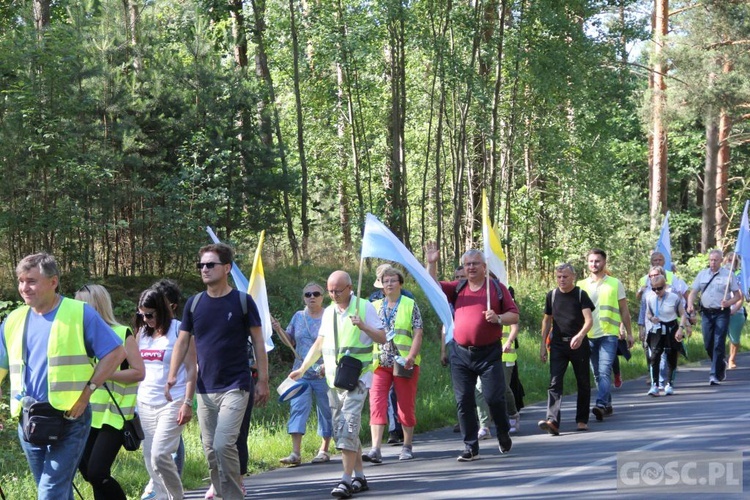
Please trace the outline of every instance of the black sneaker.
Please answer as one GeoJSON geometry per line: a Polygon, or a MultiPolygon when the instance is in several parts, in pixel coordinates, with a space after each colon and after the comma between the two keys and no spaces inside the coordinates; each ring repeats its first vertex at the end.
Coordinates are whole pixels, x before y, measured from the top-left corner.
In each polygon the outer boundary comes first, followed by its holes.
{"type": "Polygon", "coordinates": [[[508,432],[502,433],[498,436],[499,450],[501,454],[507,454],[511,449],[512,445],[512,441],[510,436],[508,432]]]}
{"type": "Polygon", "coordinates": [[[604,414],[607,418],[608,417],[613,415],[613,408],[612,406],[608,406],[604,408],[604,414]]]}
{"type": "Polygon", "coordinates": [[[605,407],[595,406],[591,410],[597,421],[601,421],[600,422],[604,420],[605,412],[605,407]]]}
{"type": "Polygon", "coordinates": [[[387,444],[396,445],[403,443],[403,432],[394,430],[389,433],[389,438],[388,436],[387,444]]]}
{"type": "Polygon", "coordinates": [[[478,450],[476,453],[471,450],[472,449],[467,447],[464,451],[464,452],[459,455],[457,459],[460,462],[469,462],[474,460],[477,459],[478,455],[478,450]]]}
{"type": "Polygon", "coordinates": [[[457,433],[461,432],[460,426],[459,424],[455,424],[453,428],[453,432],[456,433],[457,433]]]}
{"type": "Polygon", "coordinates": [[[335,486],[331,492],[331,496],[338,498],[351,498],[353,493],[352,488],[350,485],[342,481],[335,486]]]}

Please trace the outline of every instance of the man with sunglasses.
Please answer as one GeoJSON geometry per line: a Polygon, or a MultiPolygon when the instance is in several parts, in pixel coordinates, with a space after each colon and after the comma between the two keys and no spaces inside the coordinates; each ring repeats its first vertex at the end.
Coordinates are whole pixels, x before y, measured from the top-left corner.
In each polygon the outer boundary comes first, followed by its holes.
{"type": "Polygon", "coordinates": [[[656,382],[659,378],[660,364],[662,353],[666,353],[667,364],[664,379],[665,383],[664,390],[665,395],[672,395],[674,391],[671,383],[677,364],[677,358],[679,351],[679,343],[684,339],[684,326],[687,320],[681,297],[676,293],[669,291],[665,276],[658,274],[650,279],[651,285],[651,291],[647,292],[644,299],[646,304],[646,316],[651,325],[646,337],[646,342],[650,351],[649,361],[652,384],[647,394],[655,397],[659,396],[659,389],[656,382]]]}
{"type": "Polygon", "coordinates": [[[183,362],[190,341],[195,342],[199,369],[197,383],[198,408],[197,414],[201,429],[202,443],[209,466],[213,495],[228,500],[238,500],[245,497],[238,451],[236,444],[250,396],[254,398],[254,404],[262,406],[269,398],[268,367],[259,313],[252,297],[231,287],[228,282],[233,260],[233,249],[225,244],[219,243],[201,247],[196,265],[207,291],[189,298],[185,305],[179,335],[174,347],[168,380],[165,391],[169,400],[169,388],[175,383],[179,367],[183,362]],[[247,345],[248,335],[255,346],[262,346],[255,351],[255,361],[258,372],[257,382],[253,380],[247,358],[247,345]]]}

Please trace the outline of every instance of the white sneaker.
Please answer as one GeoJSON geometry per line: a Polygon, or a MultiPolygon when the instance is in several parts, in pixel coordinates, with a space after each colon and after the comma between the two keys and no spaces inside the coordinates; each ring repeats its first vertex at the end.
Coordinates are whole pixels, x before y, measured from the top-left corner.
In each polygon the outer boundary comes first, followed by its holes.
{"type": "Polygon", "coordinates": [[[659,390],[656,384],[652,384],[651,388],[648,392],[647,395],[657,397],[659,396],[659,390]]]}
{"type": "Polygon", "coordinates": [[[204,497],[205,500],[210,500],[214,499],[215,495],[215,491],[213,486],[211,483],[211,485],[205,494],[204,497]]]}
{"type": "Polygon", "coordinates": [[[481,440],[485,440],[492,437],[490,429],[486,427],[484,427],[479,430],[478,435],[478,439],[481,440]]]}
{"type": "Polygon", "coordinates": [[[674,394],[674,392],[673,388],[671,384],[666,384],[664,392],[665,392],[665,396],[674,394]]]}
{"type": "Polygon", "coordinates": [[[520,432],[520,414],[518,413],[509,418],[510,424],[510,431],[508,432],[515,433],[520,432]]]}

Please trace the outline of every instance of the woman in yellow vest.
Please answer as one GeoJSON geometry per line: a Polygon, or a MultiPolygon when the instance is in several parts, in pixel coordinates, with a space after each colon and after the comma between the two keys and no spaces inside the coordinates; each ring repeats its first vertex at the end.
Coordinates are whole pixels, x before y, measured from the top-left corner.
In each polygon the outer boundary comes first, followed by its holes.
{"type": "MultiPolygon", "coordinates": [[[[123,418],[106,390],[103,386],[91,396],[92,420],[90,433],[79,466],[82,476],[91,484],[95,500],[126,500],[126,496],[118,482],[111,475],[111,468],[123,442],[123,418]]],[[[85,302],[92,306],[111,327],[124,343],[127,356],[125,361],[106,383],[126,419],[132,419],[135,411],[138,382],[144,379],[145,373],[144,364],[131,329],[118,323],[114,317],[110,295],[104,286],[90,284],[82,287],[75,295],[75,299],[85,302]]]]}
{"type": "Polygon", "coordinates": [[[374,345],[373,362],[375,368],[372,385],[370,389],[370,417],[372,444],[372,449],[361,457],[365,461],[376,463],[382,462],[380,447],[384,431],[388,423],[387,417],[388,397],[391,385],[394,386],[397,398],[398,417],[404,432],[404,440],[399,460],[409,460],[413,458],[412,442],[416,422],[415,407],[417,384],[419,377],[420,352],[423,332],[421,314],[415,301],[401,294],[404,276],[397,268],[389,267],[383,271],[381,279],[385,297],[373,303],[385,328],[387,343],[374,345]]]}

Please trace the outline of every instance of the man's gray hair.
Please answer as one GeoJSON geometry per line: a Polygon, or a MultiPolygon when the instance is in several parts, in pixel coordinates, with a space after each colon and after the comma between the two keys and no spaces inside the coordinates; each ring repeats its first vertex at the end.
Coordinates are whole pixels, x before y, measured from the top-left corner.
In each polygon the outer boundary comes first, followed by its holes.
{"type": "Polygon", "coordinates": [[[723,252],[719,249],[713,249],[709,251],[708,255],[718,254],[720,259],[724,258],[723,257],[723,252]]]}
{"type": "Polygon", "coordinates": [[[475,249],[469,249],[462,255],[461,259],[461,263],[464,263],[467,257],[471,257],[478,256],[480,259],[482,263],[486,263],[485,257],[482,251],[475,249]]]}
{"type": "Polygon", "coordinates": [[[576,275],[576,271],[574,267],[571,263],[567,262],[557,265],[554,270],[557,272],[569,271],[574,275],[576,275]]]}
{"type": "Polygon", "coordinates": [[[44,277],[50,278],[54,276],[59,276],[59,270],[54,257],[50,254],[43,252],[26,256],[17,264],[16,271],[17,276],[26,273],[36,267],[44,277]]]}

